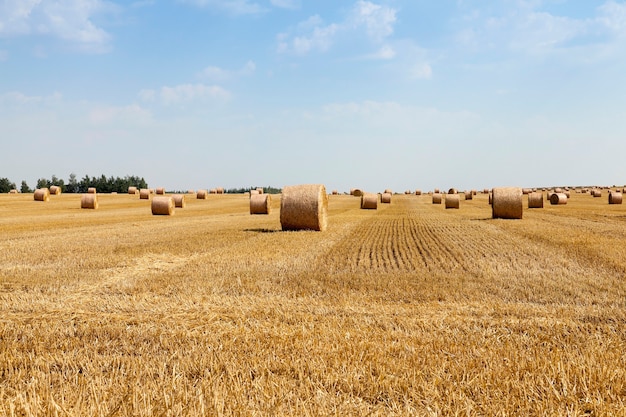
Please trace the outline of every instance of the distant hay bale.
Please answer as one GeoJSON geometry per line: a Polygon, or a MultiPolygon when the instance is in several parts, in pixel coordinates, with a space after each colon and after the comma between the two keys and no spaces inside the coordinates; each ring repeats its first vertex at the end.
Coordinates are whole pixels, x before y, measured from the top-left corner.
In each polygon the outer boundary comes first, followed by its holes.
{"type": "Polygon", "coordinates": [[[381,195],[381,203],[386,204],[391,204],[392,194],[387,192],[386,192],[382,194],[381,195]]]}
{"type": "Polygon", "coordinates": [[[196,193],[195,190],[191,189],[190,188],[187,192],[187,194],[194,194],[196,193]]]}
{"type": "Polygon", "coordinates": [[[523,215],[523,198],[522,189],[518,187],[497,187],[492,190],[492,218],[497,219],[522,219],[523,215]]]}
{"type": "Polygon", "coordinates": [[[489,189],[485,188],[486,189],[483,189],[482,193],[484,194],[488,194],[490,193],[489,189]]]}
{"type": "Polygon", "coordinates": [[[571,198],[571,192],[569,190],[565,190],[564,192],[563,190],[563,194],[565,194],[568,199],[571,198]]]}
{"type": "Polygon", "coordinates": [[[140,199],[150,199],[151,190],[149,189],[140,189],[139,195],[140,199]]]}
{"type": "Polygon", "coordinates": [[[54,185],[52,185],[49,189],[50,195],[60,195],[61,193],[61,187],[54,185]]]}
{"type": "Polygon", "coordinates": [[[186,204],[186,199],[184,194],[176,194],[172,196],[175,208],[185,208],[186,204]]]}
{"type": "Polygon", "coordinates": [[[615,191],[616,192],[610,192],[608,196],[608,200],[609,204],[622,204],[623,194],[615,191]]]}
{"type": "Polygon", "coordinates": [[[440,193],[434,192],[432,195],[432,204],[441,204],[442,202],[442,194],[440,193]]]}
{"type": "Polygon", "coordinates": [[[217,194],[217,189],[215,188],[213,188],[209,190],[209,193],[212,194],[217,194]]]}
{"type": "Polygon", "coordinates": [[[418,189],[418,190],[415,191],[415,195],[419,196],[422,195],[422,191],[418,189]]]}
{"type": "Polygon", "coordinates": [[[138,193],[138,191],[137,187],[133,186],[129,186],[128,189],[128,194],[130,194],[134,195],[138,193]]]}
{"type": "Polygon", "coordinates": [[[602,191],[599,189],[593,189],[592,192],[592,196],[595,197],[601,197],[602,195],[602,191]]]}
{"type": "Polygon", "coordinates": [[[491,205],[492,205],[493,201],[493,196],[492,192],[489,192],[488,195],[488,204],[491,205]]]}
{"type": "Polygon", "coordinates": [[[256,190],[259,194],[264,194],[264,189],[261,187],[257,187],[256,190]]]}
{"type": "Polygon", "coordinates": [[[224,194],[225,191],[223,187],[217,187],[216,192],[217,190],[217,194],[224,194]]]}
{"type": "Polygon", "coordinates": [[[522,191],[523,195],[529,195],[532,191],[532,189],[528,188],[523,188],[522,191]]]}
{"type": "Polygon", "coordinates": [[[450,194],[450,193],[445,195],[445,208],[448,209],[459,209],[460,205],[460,195],[455,193],[450,194]]]}
{"type": "Polygon", "coordinates": [[[36,189],[34,193],[34,200],[37,201],[42,201],[46,202],[49,201],[50,197],[50,192],[48,188],[39,188],[41,189],[36,189]]]}
{"type": "Polygon", "coordinates": [[[87,194],[82,194],[81,199],[81,209],[98,209],[99,205],[98,203],[97,194],[93,193],[85,193],[87,194]]]}
{"type": "Polygon", "coordinates": [[[383,193],[383,194],[387,193],[385,194],[393,194],[393,191],[390,189],[385,189],[383,193]]]}
{"type": "Polygon", "coordinates": [[[199,189],[196,195],[197,199],[207,199],[208,194],[207,190],[203,189],[200,190],[199,189]]]}
{"type": "Polygon", "coordinates": [[[250,214],[270,214],[271,210],[271,195],[267,194],[257,194],[259,193],[250,195],[250,214]]]}
{"type": "Polygon", "coordinates": [[[528,208],[543,208],[544,204],[543,203],[543,194],[540,192],[531,192],[528,196],[528,208]]]}
{"type": "Polygon", "coordinates": [[[555,192],[550,194],[550,201],[551,205],[563,205],[567,204],[567,199],[568,201],[566,194],[562,193],[557,193],[555,192]]]}
{"type": "Polygon", "coordinates": [[[448,190],[448,194],[457,194],[458,192],[456,188],[451,188],[448,190]]]}
{"type": "Polygon", "coordinates": [[[331,194],[334,195],[338,195],[338,191],[336,190],[332,190],[331,194]]]}
{"type": "Polygon", "coordinates": [[[87,191],[88,194],[96,194],[97,192],[96,193],[96,188],[94,187],[89,187],[87,191]]]}
{"type": "Polygon", "coordinates": [[[357,188],[352,188],[354,189],[350,189],[350,195],[356,196],[357,197],[361,197],[364,193],[363,191],[357,188]]]}
{"type": "Polygon", "coordinates": [[[159,195],[164,195],[165,193],[165,189],[162,187],[157,187],[156,190],[156,194],[159,195]]]}
{"type": "Polygon", "coordinates": [[[151,205],[152,215],[170,215],[174,214],[174,202],[172,197],[166,196],[157,196],[152,199],[151,205]]]}
{"type": "Polygon", "coordinates": [[[378,201],[378,195],[374,193],[370,193],[364,192],[361,197],[361,209],[371,209],[375,210],[377,209],[378,201]]]}
{"type": "Polygon", "coordinates": [[[251,189],[250,192],[251,197],[253,195],[259,195],[262,193],[259,193],[259,191],[255,189],[251,189]]]}
{"type": "Polygon", "coordinates": [[[307,184],[303,185],[287,186],[283,188],[280,207],[280,219],[282,230],[307,230],[324,231],[327,227],[328,197],[326,193],[325,186],[320,184],[307,184]]]}
{"type": "Polygon", "coordinates": [[[436,194],[440,193],[440,189],[439,188],[435,188],[433,191],[434,194],[436,194]]]}
{"type": "Polygon", "coordinates": [[[404,194],[407,195],[413,194],[412,193],[412,191],[410,190],[405,190],[404,194]]]}
{"type": "Polygon", "coordinates": [[[467,192],[467,190],[464,194],[465,200],[473,200],[473,193],[471,191],[467,192]]]}
{"type": "Polygon", "coordinates": [[[11,189],[9,192],[9,194],[17,194],[19,193],[17,189],[11,189]]]}

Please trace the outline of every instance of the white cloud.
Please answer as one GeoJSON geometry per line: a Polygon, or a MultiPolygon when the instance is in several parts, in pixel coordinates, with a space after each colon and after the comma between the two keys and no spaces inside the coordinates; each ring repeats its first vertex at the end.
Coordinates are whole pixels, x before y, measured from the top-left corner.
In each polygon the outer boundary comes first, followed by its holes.
{"type": "Polygon", "coordinates": [[[199,78],[216,82],[223,82],[231,80],[240,76],[251,76],[256,70],[256,66],[255,61],[249,60],[238,70],[229,70],[216,66],[209,66],[205,68],[198,74],[199,78]]]}
{"type": "Polygon", "coordinates": [[[390,36],[393,32],[393,27],[396,20],[396,10],[390,7],[378,5],[368,1],[359,0],[355,5],[352,12],[353,25],[357,27],[364,26],[369,37],[376,41],[380,41],[386,37],[390,36]]]}
{"type": "Polygon", "coordinates": [[[202,8],[213,8],[225,11],[229,13],[237,15],[250,14],[257,14],[265,12],[267,10],[257,3],[251,2],[247,0],[179,0],[179,2],[202,8]]]}
{"type": "Polygon", "coordinates": [[[417,64],[412,68],[411,72],[411,76],[412,78],[423,79],[430,79],[432,76],[432,67],[427,63],[419,63],[421,64],[417,64]]]}
{"type": "Polygon", "coordinates": [[[300,0],[270,0],[270,2],[273,6],[281,8],[292,9],[296,9],[300,8],[301,4],[300,5],[300,0]]]}
{"type": "Polygon", "coordinates": [[[92,20],[95,15],[115,10],[117,6],[102,0],[5,0],[0,5],[0,36],[23,36],[35,34],[56,37],[74,43],[84,49],[93,52],[102,52],[107,50],[111,37],[105,30],[95,25],[92,20]]]}
{"type": "Polygon", "coordinates": [[[62,95],[60,93],[56,92],[51,95],[47,96],[29,96],[21,92],[16,91],[7,92],[0,95],[0,105],[18,106],[38,104],[51,104],[58,103],[62,99],[62,95]]]}
{"type": "Polygon", "coordinates": [[[392,47],[388,45],[384,45],[374,54],[370,55],[369,57],[373,59],[379,59],[386,60],[393,59],[396,55],[396,51],[392,47]]]}
{"type": "Polygon", "coordinates": [[[164,105],[171,105],[194,101],[200,101],[209,99],[222,100],[226,100],[231,97],[231,93],[223,88],[218,86],[210,86],[202,84],[182,84],[172,87],[164,86],[158,91],[147,89],[140,91],[138,95],[141,100],[148,102],[153,102],[157,100],[164,105]]]}
{"type": "Polygon", "coordinates": [[[600,15],[598,19],[599,23],[617,35],[621,37],[626,35],[626,3],[618,3],[614,1],[608,1],[598,8],[600,15]]]}
{"type": "Polygon", "coordinates": [[[151,116],[150,112],[135,104],[127,106],[121,107],[105,106],[107,107],[98,107],[91,110],[88,117],[91,123],[99,125],[123,122],[136,124],[139,123],[144,123],[151,120],[151,116]]]}

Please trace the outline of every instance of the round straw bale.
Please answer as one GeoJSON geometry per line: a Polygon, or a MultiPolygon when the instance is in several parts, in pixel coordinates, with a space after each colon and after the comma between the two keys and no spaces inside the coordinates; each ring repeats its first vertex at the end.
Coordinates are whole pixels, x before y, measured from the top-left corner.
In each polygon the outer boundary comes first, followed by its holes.
{"type": "Polygon", "coordinates": [[[432,204],[441,204],[442,202],[442,194],[436,192],[432,194],[432,204]]]}
{"type": "Polygon", "coordinates": [[[543,194],[540,192],[531,192],[528,196],[528,208],[543,208],[543,194]]]}
{"type": "Polygon", "coordinates": [[[458,192],[456,188],[451,188],[448,190],[448,194],[457,194],[457,192],[458,192]]]}
{"type": "Polygon", "coordinates": [[[567,204],[567,196],[563,193],[558,193],[554,192],[556,193],[551,193],[550,197],[550,201],[551,205],[562,205],[567,204]]]}
{"type": "Polygon", "coordinates": [[[251,189],[250,192],[251,197],[253,195],[260,195],[259,191],[255,189],[251,189]]]}
{"type": "Polygon", "coordinates": [[[378,195],[374,193],[370,193],[364,192],[366,193],[362,193],[361,200],[361,209],[372,209],[376,210],[377,209],[378,199],[378,195]]]}
{"type": "Polygon", "coordinates": [[[497,187],[492,190],[492,218],[511,219],[522,219],[523,213],[523,198],[522,189],[517,187],[497,187]]]}
{"type": "Polygon", "coordinates": [[[390,189],[385,189],[383,193],[393,194],[393,191],[390,189]]]}
{"type": "Polygon", "coordinates": [[[483,189],[482,193],[484,194],[488,194],[490,193],[489,189],[485,189],[487,188],[483,189]]]}
{"type": "Polygon", "coordinates": [[[257,190],[259,194],[264,194],[264,189],[261,187],[257,187],[256,190],[256,192],[257,190]]]}
{"type": "Polygon", "coordinates": [[[445,195],[445,208],[448,209],[459,209],[460,205],[460,198],[459,194],[454,193],[452,194],[448,193],[450,194],[445,195]]]}
{"type": "Polygon", "coordinates": [[[267,194],[261,194],[257,193],[250,196],[250,214],[270,214],[271,210],[271,195],[267,194]]]}
{"type": "Polygon", "coordinates": [[[326,193],[325,186],[320,184],[307,184],[303,185],[287,186],[283,188],[280,207],[280,221],[283,230],[309,230],[324,231],[327,226],[328,197],[326,193]]]}
{"type": "Polygon", "coordinates": [[[351,191],[351,195],[359,197],[361,197],[364,193],[363,191],[357,188],[358,189],[352,189],[351,191]]]}
{"type": "Polygon", "coordinates": [[[217,194],[224,194],[224,188],[222,187],[218,187],[216,188],[217,194]]]}
{"type": "Polygon", "coordinates": [[[9,194],[17,194],[19,193],[17,189],[11,189],[9,192],[9,194]]]}
{"type": "Polygon", "coordinates": [[[217,189],[215,188],[213,188],[209,190],[209,193],[212,194],[217,194],[217,189]]]}
{"type": "Polygon", "coordinates": [[[467,190],[464,194],[465,198],[465,200],[473,200],[473,193],[471,191],[467,192],[467,190]]]}
{"type": "Polygon", "coordinates": [[[391,202],[392,194],[390,193],[384,192],[386,193],[381,194],[381,203],[388,204],[392,203],[391,202]]]}
{"type": "Polygon", "coordinates": [[[569,190],[565,190],[564,192],[563,190],[563,194],[565,194],[568,199],[571,198],[571,192],[569,190]]]}
{"type": "Polygon", "coordinates": [[[50,193],[48,188],[39,188],[41,189],[36,189],[34,193],[34,200],[37,201],[42,201],[46,202],[49,201],[50,197],[50,193]]]}
{"type": "Polygon", "coordinates": [[[197,195],[196,194],[197,199],[207,199],[208,191],[204,189],[200,189],[202,190],[198,190],[197,195]]]}
{"type": "Polygon", "coordinates": [[[331,194],[334,195],[338,195],[338,191],[336,190],[332,190],[331,194]]]}
{"type": "Polygon", "coordinates": [[[99,203],[98,205],[97,194],[93,193],[88,193],[86,194],[82,194],[81,199],[81,209],[98,209],[99,203]]]}
{"type": "Polygon", "coordinates": [[[195,194],[195,190],[191,189],[190,189],[186,192],[189,194],[195,194]]]}
{"type": "Polygon", "coordinates": [[[151,194],[149,189],[140,189],[139,195],[140,197],[140,199],[150,199],[150,194],[151,194]]]}
{"type": "Polygon", "coordinates": [[[594,189],[592,192],[592,196],[595,197],[601,197],[602,195],[602,191],[599,189],[594,189]]]}
{"type": "Polygon", "coordinates": [[[133,186],[129,186],[128,189],[128,194],[130,194],[134,195],[138,193],[138,191],[137,187],[133,186]]]}
{"type": "Polygon", "coordinates": [[[523,188],[522,191],[523,195],[527,195],[531,193],[532,191],[532,189],[528,188],[523,188]]]}
{"type": "Polygon", "coordinates": [[[50,194],[53,195],[60,195],[61,193],[61,187],[54,185],[52,185],[49,189],[50,194]]]}
{"type": "Polygon", "coordinates": [[[152,215],[170,215],[174,214],[174,202],[172,197],[166,196],[157,196],[152,199],[151,205],[152,215]]]}
{"type": "Polygon", "coordinates": [[[186,205],[186,199],[184,194],[176,194],[172,196],[172,200],[173,198],[175,208],[184,208],[186,205]]]}
{"type": "Polygon", "coordinates": [[[87,191],[87,193],[92,194],[96,194],[96,188],[94,187],[89,187],[87,191]]]}
{"type": "Polygon", "coordinates": [[[609,204],[622,204],[622,201],[623,197],[622,193],[618,192],[614,191],[616,192],[610,192],[608,198],[609,204]]]}
{"type": "Polygon", "coordinates": [[[440,189],[439,188],[435,188],[433,191],[433,193],[437,194],[440,193],[440,189]]]}
{"type": "Polygon", "coordinates": [[[422,195],[422,191],[418,189],[418,190],[415,191],[415,195],[419,196],[422,195]]]}
{"type": "Polygon", "coordinates": [[[493,204],[493,194],[494,193],[490,192],[488,194],[488,204],[491,205],[493,204]]]}
{"type": "Polygon", "coordinates": [[[162,187],[157,187],[156,190],[156,194],[159,195],[164,195],[165,193],[165,189],[162,187]]]}

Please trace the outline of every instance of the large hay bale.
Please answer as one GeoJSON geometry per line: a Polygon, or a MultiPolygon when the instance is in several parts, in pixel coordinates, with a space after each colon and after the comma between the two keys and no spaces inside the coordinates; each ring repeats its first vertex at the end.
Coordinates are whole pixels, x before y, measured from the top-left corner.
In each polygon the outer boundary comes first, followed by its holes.
{"type": "Polygon", "coordinates": [[[610,192],[608,196],[608,200],[609,204],[622,204],[623,197],[622,193],[615,191],[614,192],[610,192]]]}
{"type": "Polygon", "coordinates": [[[140,189],[139,195],[140,199],[150,199],[151,190],[149,189],[140,189]]]}
{"type": "Polygon", "coordinates": [[[98,209],[99,206],[97,198],[97,194],[93,193],[85,193],[87,194],[82,194],[81,199],[81,209],[98,209]]]}
{"type": "Polygon", "coordinates": [[[540,192],[532,192],[528,194],[528,208],[543,208],[544,204],[543,203],[543,194],[540,192]]]}
{"type": "Polygon", "coordinates": [[[262,194],[256,193],[258,194],[251,194],[250,199],[250,214],[270,214],[271,210],[271,195],[267,194],[262,194]]]}
{"type": "Polygon", "coordinates": [[[376,210],[377,209],[378,201],[378,195],[374,193],[370,193],[364,192],[366,193],[362,193],[361,200],[361,209],[372,209],[376,210]]]}
{"type": "Polygon", "coordinates": [[[389,204],[391,203],[392,195],[391,193],[386,192],[382,194],[381,195],[381,203],[385,204],[389,204]]]}
{"type": "Polygon", "coordinates": [[[50,197],[50,192],[48,188],[39,188],[41,189],[36,189],[34,193],[34,200],[37,201],[42,201],[46,202],[49,201],[50,197]]]}
{"type": "Polygon", "coordinates": [[[518,187],[497,187],[492,190],[492,218],[509,219],[522,219],[523,213],[523,198],[522,189],[518,187]]]}
{"type": "Polygon", "coordinates": [[[592,190],[592,196],[595,197],[601,197],[602,195],[602,191],[599,189],[596,189],[592,190]]]}
{"type": "Polygon", "coordinates": [[[138,191],[137,187],[133,186],[129,186],[128,189],[128,194],[130,194],[134,195],[138,193],[138,191]]]}
{"type": "Polygon", "coordinates": [[[87,191],[88,194],[96,194],[97,192],[95,187],[89,187],[87,191]]]}
{"type": "Polygon", "coordinates": [[[165,193],[165,188],[161,187],[157,187],[156,190],[156,194],[159,195],[164,195],[165,193]]]}
{"type": "Polygon", "coordinates": [[[205,189],[199,189],[196,195],[197,199],[207,199],[208,193],[209,192],[205,189]]]}
{"type": "Polygon", "coordinates": [[[155,215],[170,215],[174,214],[174,202],[172,198],[168,196],[155,196],[152,200],[151,206],[152,214],[155,215]]]}
{"type": "Polygon", "coordinates": [[[61,187],[55,185],[51,185],[53,186],[50,186],[49,191],[50,195],[60,195],[61,193],[61,187]]]}
{"type": "Polygon", "coordinates": [[[442,202],[442,194],[437,192],[436,192],[432,194],[432,204],[441,204],[442,202]]]}
{"type": "Polygon", "coordinates": [[[326,193],[325,186],[320,184],[307,184],[303,185],[287,186],[283,188],[280,207],[280,221],[283,230],[307,230],[324,231],[327,226],[328,197],[326,193]]]}
{"type": "Polygon", "coordinates": [[[448,209],[459,209],[460,205],[460,195],[456,193],[450,193],[445,195],[445,208],[448,209]]]}
{"type": "Polygon", "coordinates": [[[186,204],[186,199],[184,194],[176,194],[172,196],[175,208],[185,208],[186,204]]]}
{"type": "Polygon", "coordinates": [[[566,194],[562,193],[557,193],[555,192],[550,194],[550,201],[551,205],[566,205],[568,200],[566,194]]]}

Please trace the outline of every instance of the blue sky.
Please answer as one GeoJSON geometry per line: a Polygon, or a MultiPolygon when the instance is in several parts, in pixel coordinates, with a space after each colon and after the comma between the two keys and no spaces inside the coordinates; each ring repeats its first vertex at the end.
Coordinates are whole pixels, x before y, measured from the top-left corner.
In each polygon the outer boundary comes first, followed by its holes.
{"type": "Polygon", "coordinates": [[[444,188],[475,189],[506,185],[524,186],[626,184],[626,87],[626,1],[461,0],[451,1],[390,0],[386,1],[226,0],[152,0],[134,1],[74,0],[0,0],[0,175],[18,184],[25,179],[32,188],[38,178],[100,176],[142,175],[150,185],[176,189],[321,183],[344,192],[355,186],[370,191],[444,188]]]}

